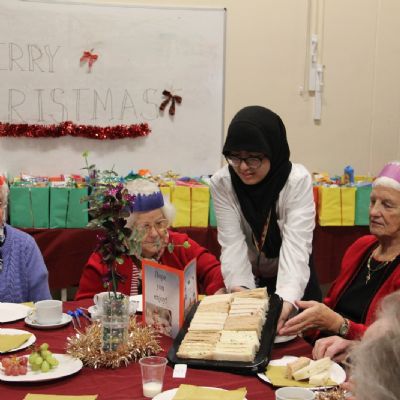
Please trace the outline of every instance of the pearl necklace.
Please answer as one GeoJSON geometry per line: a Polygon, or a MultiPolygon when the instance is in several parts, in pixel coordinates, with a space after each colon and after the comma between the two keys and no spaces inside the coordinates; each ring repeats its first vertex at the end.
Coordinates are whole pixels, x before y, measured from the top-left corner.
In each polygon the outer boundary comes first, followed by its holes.
{"type": "Polygon", "coordinates": [[[373,257],[373,252],[372,252],[368,259],[367,264],[367,274],[365,284],[369,284],[368,283],[371,278],[372,274],[384,268],[389,264],[393,262],[397,256],[396,256],[392,259],[388,261],[385,261],[380,263],[374,268],[371,267],[371,261],[373,257]]]}

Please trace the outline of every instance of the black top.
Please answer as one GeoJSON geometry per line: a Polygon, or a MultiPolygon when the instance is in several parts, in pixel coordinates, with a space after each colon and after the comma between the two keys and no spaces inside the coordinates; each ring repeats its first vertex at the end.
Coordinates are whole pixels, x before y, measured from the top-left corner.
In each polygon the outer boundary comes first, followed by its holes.
{"type": "MultiPolygon", "coordinates": [[[[398,256],[392,261],[375,272],[371,272],[370,280],[366,283],[366,281],[368,270],[367,265],[369,257],[374,249],[370,249],[364,258],[358,271],[355,275],[352,281],[349,282],[347,287],[341,295],[337,304],[334,309],[338,313],[356,323],[365,323],[366,315],[372,300],[377,292],[395,269],[400,261],[400,255],[398,256]]],[[[379,267],[383,263],[372,258],[370,265],[372,271],[379,267]]]]}

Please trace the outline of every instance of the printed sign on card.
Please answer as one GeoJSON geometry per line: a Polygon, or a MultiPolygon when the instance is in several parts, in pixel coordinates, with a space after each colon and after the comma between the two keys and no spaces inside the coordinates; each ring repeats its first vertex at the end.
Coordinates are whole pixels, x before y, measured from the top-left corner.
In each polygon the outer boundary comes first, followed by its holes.
{"type": "Polygon", "coordinates": [[[175,338],[181,327],[187,314],[197,299],[196,259],[192,260],[181,270],[165,265],[159,264],[150,260],[144,259],[142,263],[143,295],[143,318],[145,323],[152,326],[159,332],[175,338]]]}

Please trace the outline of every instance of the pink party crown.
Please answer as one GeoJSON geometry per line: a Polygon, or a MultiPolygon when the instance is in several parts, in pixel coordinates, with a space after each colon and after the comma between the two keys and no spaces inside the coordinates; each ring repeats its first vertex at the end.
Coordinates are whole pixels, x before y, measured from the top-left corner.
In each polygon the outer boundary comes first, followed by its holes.
{"type": "Polygon", "coordinates": [[[387,164],[386,164],[382,170],[379,174],[377,178],[384,177],[390,178],[395,180],[396,182],[400,183],[400,163],[396,162],[391,162],[387,164]]]}

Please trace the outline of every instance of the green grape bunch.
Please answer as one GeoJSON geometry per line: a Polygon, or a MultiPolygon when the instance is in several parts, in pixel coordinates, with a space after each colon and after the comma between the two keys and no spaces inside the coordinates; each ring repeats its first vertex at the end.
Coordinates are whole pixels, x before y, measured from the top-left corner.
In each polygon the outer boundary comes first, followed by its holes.
{"type": "Polygon", "coordinates": [[[47,372],[51,369],[57,367],[59,363],[57,359],[53,355],[53,354],[49,349],[49,345],[46,343],[42,343],[40,346],[35,348],[33,352],[29,356],[28,360],[32,371],[36,371],[47,372]]]}

